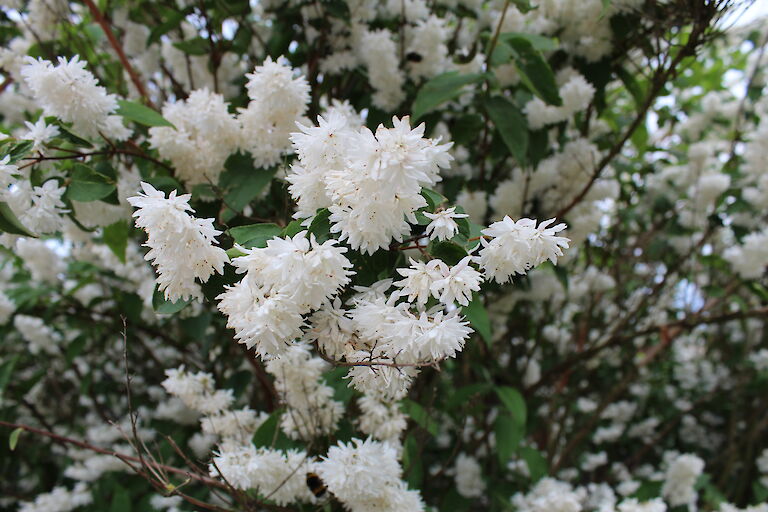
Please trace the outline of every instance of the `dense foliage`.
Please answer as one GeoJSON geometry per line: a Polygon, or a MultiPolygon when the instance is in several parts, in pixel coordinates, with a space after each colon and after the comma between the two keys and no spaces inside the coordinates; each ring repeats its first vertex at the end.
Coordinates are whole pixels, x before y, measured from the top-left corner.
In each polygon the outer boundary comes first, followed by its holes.
{"type": "Polygon", "coordinates": [[[768,101],[766,97],[766,23],[736,23],[749,4],[728,0],[161,0],[1,0],[0,5],[0,427],[0,511],[274,510],[604,512],[662,512],[669,510],[768,511],[768,166],[768,101]]]}

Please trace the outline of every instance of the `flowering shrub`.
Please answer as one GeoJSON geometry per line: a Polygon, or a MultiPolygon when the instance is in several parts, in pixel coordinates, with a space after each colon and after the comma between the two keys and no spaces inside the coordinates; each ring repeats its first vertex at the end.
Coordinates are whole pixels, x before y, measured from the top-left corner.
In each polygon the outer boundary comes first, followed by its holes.
{"type": "Polygon", "coordinates": [[[737,511],[768,512],[768,280],[768,100],[764,99],[767,37],[758,25],[733,23],[746,6],[732,0],[503,0],[126,1],[6,0],[0,3],[0,115],[0,428],[0,510],[21,511],[267,510],[604,512],[737,511]]]}

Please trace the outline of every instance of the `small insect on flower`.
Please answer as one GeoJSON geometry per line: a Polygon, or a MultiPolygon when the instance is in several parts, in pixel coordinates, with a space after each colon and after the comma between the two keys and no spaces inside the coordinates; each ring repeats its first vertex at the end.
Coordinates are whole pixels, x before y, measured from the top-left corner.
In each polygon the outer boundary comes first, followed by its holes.
{"type": "Polygon", "coordinates": [[[414,52],[409,52],[406,56],[406,60],[417,63],[422,61],[423,59],[422,55],[418,53],[414,52]]]}
{"type": "Polygon", "coordinates": [[[327,488],[325,484],[317,474],[313,472],[309,472],[306,476],[306,481],[307,485],[312,493],[315,497],[320,498],[326,494],[327,488]]]}

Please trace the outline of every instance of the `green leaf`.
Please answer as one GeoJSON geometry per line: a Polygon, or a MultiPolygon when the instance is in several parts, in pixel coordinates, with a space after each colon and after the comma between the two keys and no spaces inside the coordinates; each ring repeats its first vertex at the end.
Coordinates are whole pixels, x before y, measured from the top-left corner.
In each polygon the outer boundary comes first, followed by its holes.
{"type": "Polygon", "coordinates": [[[436,436],[438,432],[437,422],[433,418],[429,416],[425,409],[420,404],[408,399],[406,399],[401,402],[401,409],[421,427],[433,436],[436,436]]]}
{"type": "Polygon", "coordinates": [[[113,493],[109,512],[131,512],[132,507],[130,494],[125,489],[118,485],[116,485],[113,493]]]}
{"type": "Polygon", "coordinates": [[[503,413],[498,415],[494,423],[494,429],[496,441],[496,448],[500,466],[505,467],[510,458],[517,450],[524,436],[525,431],[524,426],[518,423],[512,416],[503,413]]]}
{"type": "Polygon", "coordinates": [[[430,189],[422,188],[421,190],[421,194],[427,201],[430,212],[434,212],[437,206],[442,204],[448,200],[441,194],[430,189]]]}
{"type": "Polygon", "coordinates": [[[230,218],[236,214],[240,213],[244,207],[254,200],[271,181],[277,169],[276,166],[268,169],[255,168],[250,154],[238,152],[230,156],[225,163],[226,170],[222,173],[219,184],[221,188],[225,190],[224,198],[225,204],[230,210],[230,218]]]}
{"type": "Polygon", "coordinates": [[[536,34],[515,32],[505,32],[500,34],[499,39],[501,41],[518,38],[526,40],[530,42],[534,49],[544,52],[545,51],[555,51],[558,47],[558,43],[556,39],[536,34]]]}
{"type": "Polygon", "coordinates": [[[498,96],[486,99],[485,106],[487,111],[494,124],[498,130],[505,144],[519,164],[525,163],[528,146],[528,127],[526,119],[518,108],[504,97],[498,96]]]}
{"type": "Polygon", "coordinates": [[[115,112],[128,120],[147,126],[165,126],[175,128],[173,124],[167,120],[158,112],[148,107],[138,103],[125,100],[118,100],[119,109],[115,112]]]}
{"type": "Polygon", "coordinates": [[[298,233],[305,229],[301,224],[301,220],[293,220],[284,228],[280,236],[283,237],[293,237],[298,233]]]}
{"type": "Polygon", "coordinates": [[[428,245],[427,250],[431,255],[442,260],[444,262],[449,265],[455,265],[465,257],[467,256],[466,250],[461,246],[451,241],[443,241],[433,240],[428,245]]]}
{"type": "Polygon", "coordinates": [[[309,232],[315,235],[317,242],[322,243],[326,241],[330,238],[330,231],[331,225],[329,220],[330,212],[327,208],[325,208],[318,211],[312,221],[308,229],[309,232]]]}
{"type": "Polygon", "coordinates": [[[492,333],[490,320],[486,309],[479,294],[474,292],[472,301],[466,306],[462,306],[462,313],[467,319],[472,327],[478,332],[489,346],[492,342],[492,333]]]}
{"type": "Polygon", "coordinates": [[[153,296],[152,302],[155,312],[161,314],[173,314],[179,312],[190,303],[192,299],[184,300],[180,299],[176,302],[172,302],[165,299],[163,292],[159,291],[156,286],[153,296]]]}
{"type": "Polygon", "coordinates": [[[256,247],[261,248],[266,247],[268,240],[280,236],[282,230],[278,225],[270,223],[262,223],[235,227],[228,230],[227,232],[237,243],[245,248],[249,248],[256,247]]]}
{"type": "Polygon", "coordinates": [[[276,438],[279,425],[279,420],[283,410],[276,410],[261,424],[254,434],[252,440],[252,444],[256,447],[271,447],[276,438]]]}
{"type": "Polygon", "coordinates": [[[462,387],[451,393],[446,405],[446,409],[450,410],[467,404],[469,399],[474,396],[486,393],[492,386],[488,383],[480,383],[470,384],[462,387]]]}
{"type": "Polygon", "coordinates": [[[36,236],[33,234],[24,227],[5,201],[0,201],[0,231],[13,234],[34,237],[36,236]]]}
{"type": "Polygon", "coordinates": [[[522,395],[514,388],[506,386],[496,387],[496,392],[502,402],[510,413],[513,419],[519,424],[525,426],[527,419],[527,410],[525,401],[522,395]]]}
{"type": "Polygon", "coordinates": [[[114,182],[106,176],[83,164],[78,163],[73,166],[71,174],[71,182],[66,193],[67,197],[71,200],[83,202],[88,202],[102,199],[114,192],[116,188],[114,182]]]}
{"type": "Polygon", "coordinates": [[[530,4],[530,0],[512,0],[512,2],[517,8],[520,12],[524,14],[536,8],[530,4]]]}
{"type": "Polygon", "coordinates": [[[195,38],[178,42],[174,42],[173,46],[185,53],[189,55],[206,55],[211,51],[211,47],[209,41],[201,37],[195,37],[195,38]]]}
{"type": "Polygon", "coordinates": [[[130,227],[127,221],[121,220],[103,228],[103,240],[116,256],[122,263],[126,263],[126,253],[128,238],[130,231],[130,227]]]}
{"type": "Polygon", "coordinates": [[[12,356],[3,362],[0,366],[0,396],[2,396],[4,390],[10,381],[14,368],[16,364],[20,357],[21,356],[17,354],[12,356]]]}
{"type": "Polygon", "coordinates": [[[23,140],[13,145],[7,154],[10,156],[8,163],[13,164],[26,156],[29,152],[33,146],[33,141],[27,140],[23,140]]]}
{"type": "Polygon", "coordinates": [[[547,475],[547,462],[543,455],[537,450],[534,448],[525,446],[520,448],[520,456],[526,462],[532,481],[536,482],[547,475]]]}
{"type": "Polygon", "coordinates": [[[412,106],[412,118],[414,122],[425,114],[431,111],[443,103],[458,97],[462,93],[464,86],[480,82],[484,79],[485,75],[476,73],[463,75],[455,71],[451,71],[437,76],[425,83],[419,90],[412,106]]]}
{"type": "Polygon", "coordinates": [[[414,489],[420,488],[423,478],[423,465],[419,450],[421,445],[414,435],[410,434],[406,438],[403,444],[403,459],[402,464],[404,471],[404,475],[408,484],[409,488],[414,489]]]}
{"type": "Polygon", "coordinates": [[[9,447],[11,451],[14,451],[17,445],[19,438],[20,435],[23,430],[22,428],[15,428],[11,433],[9,437],[9,447]]]}
{"type": "Polygon", "coordinates": [[[522,81],[532,92],[549,104],[558,106],[562,105],[562,100],[559,95],[559,91],[552,71],[548,63],[539,50],[537,50],[528,38],[517,36],[507,38],[506,41],[515,52],[514,59],[522,81]]]}
{"type": "Polygon", "coordinates": [[[235,247],[226,250],[226,253],[230,260],[231,260],[235,258],[241,257],[246,255],[247,254],[239,250],[235,247]]]}
{"type": "Polygon", "coordinates": [[[68,363],[71,363],[76,357],[82,353],[85,347],[87,341],[87,337],[83,335],[76,337],[67,347],[66,352],[66,359],[68,363]]]}

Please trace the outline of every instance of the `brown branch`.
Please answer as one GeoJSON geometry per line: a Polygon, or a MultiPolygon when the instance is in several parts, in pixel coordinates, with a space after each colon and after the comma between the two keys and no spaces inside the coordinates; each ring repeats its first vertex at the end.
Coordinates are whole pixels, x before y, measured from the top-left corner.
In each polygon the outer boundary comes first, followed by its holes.
{"type": "Polygon", "coordinates": [[[92,0],[83,0],[89,9],[96,22],[100,25],[111,45],[117,54],[120,61],[126,71],[129,75],[134,85],[139,93],[146,102],[149,107],[156,109],[137,73],[132,66],[126,56],[120,44],[117,40],[107,21],[92,0]]]}
{"type": "MultiPolygon", "coordinates": [[[[128,464],[133,467],[130,462],[141,463],[139,458],[111,450],[101,448],[82,441],[57,434],[56,433],[22,424],[16,424],[0,420],[0,426],[12,429],[21,429],[28,432],[49,438],[58,443],[71,445],[97,453],[113,456],[128,464]]],[[[206,485],[221,488],[227,488],[223,483],[208,477],[195,474],[187,470],[166,465],[155,462],[145,461],[146,464],[162,470],[196,480],[206,485]]]]}

